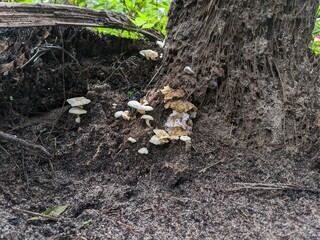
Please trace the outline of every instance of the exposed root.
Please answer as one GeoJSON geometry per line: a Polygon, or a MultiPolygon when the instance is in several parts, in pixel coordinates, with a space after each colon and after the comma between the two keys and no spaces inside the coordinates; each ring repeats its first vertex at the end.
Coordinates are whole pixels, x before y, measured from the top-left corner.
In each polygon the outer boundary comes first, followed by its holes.
{"type": "Polygon", "coordinates": [[[0,140],[7,141],[16,144],[18,144],[24,147],[38,152],[42,154],[51,159],[52,157],[53,159],[53,155],[47,151],[44,147],[40,145],[34,144],[25,140],[19,138],[14,135],[8,134],[1,131],[0,132],[0,140]]]}

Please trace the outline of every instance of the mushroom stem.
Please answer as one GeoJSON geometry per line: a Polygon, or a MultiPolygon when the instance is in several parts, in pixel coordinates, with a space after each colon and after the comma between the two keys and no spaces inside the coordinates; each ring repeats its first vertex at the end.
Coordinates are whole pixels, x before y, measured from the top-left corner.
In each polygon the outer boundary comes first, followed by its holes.
{"type": "Polygon", "coordinates": [[[76,120],[75,118],[76,123],[80,123],[81,119],[80,115],[78,113],[76,118],[76,120]]]}
{"type": "Polygon", "coordinates": [[[146,125],[150,127],[151,127],[150,122],[150,120],[148,119],[146,119],[146,125]]]}

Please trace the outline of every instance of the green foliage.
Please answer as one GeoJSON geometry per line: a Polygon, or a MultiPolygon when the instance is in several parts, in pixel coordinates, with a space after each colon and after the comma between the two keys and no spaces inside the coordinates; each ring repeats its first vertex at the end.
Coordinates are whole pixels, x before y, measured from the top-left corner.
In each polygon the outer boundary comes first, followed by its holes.
{"type": "Polygon", "coordinates": [[[318,8],[318,18],[316,20],[313,32],[312,31],[313,41],[310,42],[309,46],[312,51],[317,55],[320,54],[320,5],[318,8]]]}

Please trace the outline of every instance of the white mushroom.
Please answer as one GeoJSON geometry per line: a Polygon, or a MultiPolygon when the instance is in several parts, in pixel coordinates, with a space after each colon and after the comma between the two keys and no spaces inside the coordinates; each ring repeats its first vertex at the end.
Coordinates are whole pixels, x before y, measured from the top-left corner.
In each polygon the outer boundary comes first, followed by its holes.
{"type": "Polygon", "coordinates": [[[150,106],[144,105],[137,101],[133,100],[131,101],[130,101],[126,104],[129,106],[138,110],[138,113],[139,111],[142,115],[143,114],[147,111],[151,111],[154,109],[150,106]]]}
{"type": "Polygon", "coordinates": [[[190,66],[186,66],[183,71],[188,74],[192,74],[191,75],[196,73],[191,69],[191,67],[190,66]]]}
{"type": "Polygon", "coordinates": [[[137,141],[137,140],[131,137],[130,136],[127,140],[132,143],[136,143],[137,141]]]}
{"type": "Polygon", "coordinates": [[[114,115],[115,117],[116,118],[117,118],[121,117],[126,120],[130,120],[129,113],[129,111],[117,111],[117,113],[116,111],[114,115]]]}
{"type": "Polygon", "coordinates": [[[152,111],[153,109],[151,106],[141,105],[141,108],[139,109],[138,110],[139,113],[143,114],[147,111],[152,111]]]}
{"type": "Polygon", "coordinates": [[[91,100],[84,97],[77,97],[73,98],[67,99],[67,102],[73,107],[78,107],[82,108],[83,106],[84,105],[85,105],[91,102],[91,100]]]}
{"type": "Polygon", "coordinates": [[[116,109],[116,108],[118,104],[117,103],[113,103],[112,105],[112,109],[116,109]]]}
{"type": "Polygon", "coordinates": [[[142,101],[142,105],[144,105],[145,106],[149,104],[149,102],[147,100],[143,99],[142,101]]]}
{"type": "Polygon", "coordinates": [[[157,40],[159,41],[156,41],[157,45],[161,48],[164,48],[165,42],[165,40],[161,41],[157,40]]]}
{"type": "Polygon", "coordinates": [[[122,114],[125,112],[121,111],[117,111],[116,113],[115,111],[114,117],[117,118],[122,117],[122,114]]]}
{"type": "Polygon", "coordinates": [[[147,148],[143,147],[144,148],[140,148],[138,151],[139,154],[148,154],[149,153],[147,148]]]}
{"type": "Polygon", "coordinates": [[[155,135],[153,135],[149,141],[151,143],[155,145],[161,145],[167,142],[169,141],[164,141],[160,139],[160,138],[155,135]]]}
{"type": "Polygon", "coordinates": [[[150,49],[146,49],[148,50],[141,50],[139,53],[147,59],[156,60],[157,57],[158,59],[158,53],[150,49]]]}
{"type": "Polygon", "coordinates": [[[135,100],[132,100],[127,103],[128,106],[133,108],[138,109],[141,107],[141,103],[135,100]]]}
{"type": "Polygon", "coordinates": [[[141,119],[145,119],[145,121],[147,125],[147,126],[151,127],[150,122],[151,121],[155,120],[154,119],[152,116],[148,115],[143,115],[142,114],[141,119]]]}
{"type": "Polygon", "coordinates": [[[69,111],[69,113],[74,114],[78,115],[77,116],[75,120],[77,123],[80,123],[81,120],[80,115],[82,114],[86,114],[87,112],[87,111],[79,107],[72,107],[69,111]]]}
{"type": "Polygon", "coordinates": [[[180,140],[186,142],[187,143],[191,143],[191,137],[187,136],[180,136],[180,140]]]}

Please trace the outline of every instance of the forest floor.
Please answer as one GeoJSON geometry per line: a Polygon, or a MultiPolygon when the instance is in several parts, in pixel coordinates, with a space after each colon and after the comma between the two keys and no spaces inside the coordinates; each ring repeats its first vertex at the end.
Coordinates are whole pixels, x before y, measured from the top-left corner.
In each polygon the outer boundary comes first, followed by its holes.
{"type": "Polygon", "coordinates": [[[0,138],[0,239],[202,239],[320,239],[320,183],[319,148],[297,156],[292,156],[281,150],[266,152],[250,149],[242,149],[216,141],[207,124],[211,109],[204,107],[200,109],[193,128],[192,147],[188,157],[184,158],[185,144],[179,142],[158,146],[148,146],[150,154],[140,156],[137,151],[148,138],[150,131],[143,122],[136,119],[132,122],[114,118],[115,111],[126,109],[127,100],[142,98],[154,83],[150,81],[161,65],[161,60],[153,61],[147,60],[138,54],[140,50],[150,48],[160,51],[154,44],[97,35],[87,30],[75,29],[36,29],[1,30],[0,49],[0,138]],[[84,107],[89,112],[81,118],[81,124],[76,124],[74,116],[68,113],[67,97],[86,96],[92,102],[84,107]],[[32,217],[50,208],[68,204],[68,209],[56,218],[28,221],[32,217]],[[22,144],[12,139],[3,137],[4,132],[33,145],[22,144]],[[126,140],[130,134],[135,134],[139,141],[133,145],[126,140]],[[30,60],[38,51],[44,54],[34,61],[30,60]],[[47,156],[43,149],[33,147],[42,145],[53,157],[47,156]],[[174,159],[167,156],[181,156],[181,161],[174,159]],[[63,46],[64,51],[51,46],[63,46]]]}

